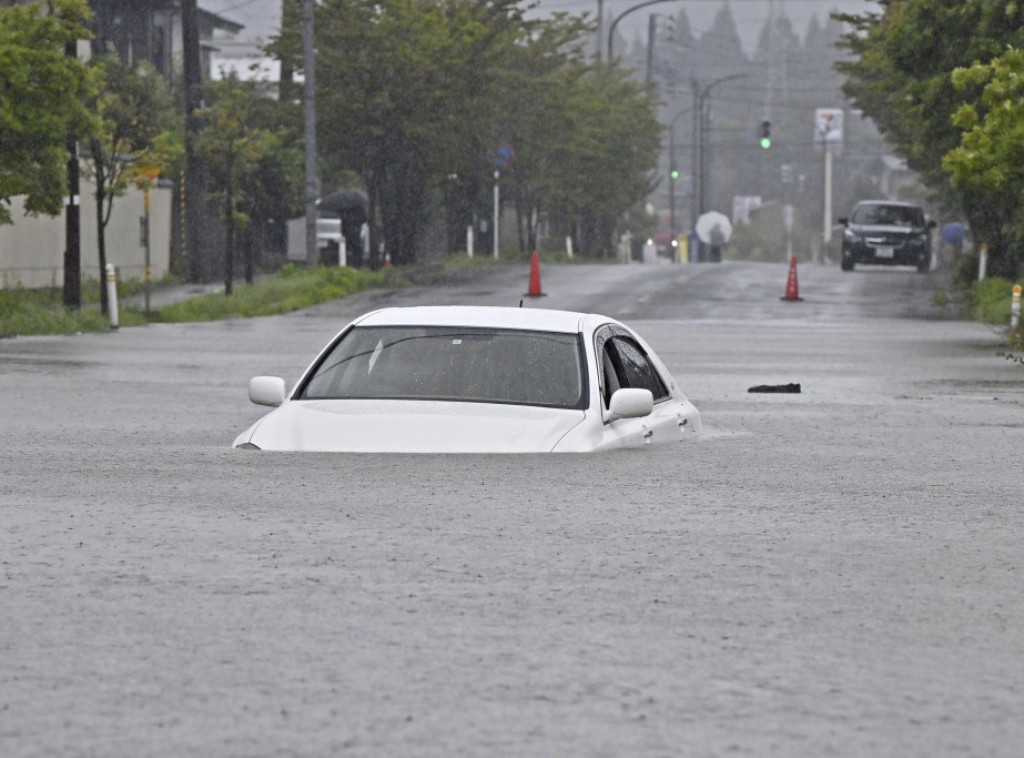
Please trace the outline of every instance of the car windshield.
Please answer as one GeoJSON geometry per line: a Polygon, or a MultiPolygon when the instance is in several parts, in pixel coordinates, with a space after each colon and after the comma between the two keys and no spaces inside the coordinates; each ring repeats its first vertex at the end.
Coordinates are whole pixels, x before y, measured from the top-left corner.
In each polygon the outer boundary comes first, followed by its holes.
{"type": "Polygon", "coordinates": [[[911,206],[875,204],[857,206],[852,216],[851,223],[861,225],[920,227],[925,225],[923,212],[920,208],[911,206]]]}
{"type": "Polygon", "coordinates": [[[577,334],[478,328],[411,326],[407,327],[355,327],[347,333],[320,362],[298,399],[375,399],[438,400],[518,404],[580,409],[585,406],[582,352],[577,334]]]}

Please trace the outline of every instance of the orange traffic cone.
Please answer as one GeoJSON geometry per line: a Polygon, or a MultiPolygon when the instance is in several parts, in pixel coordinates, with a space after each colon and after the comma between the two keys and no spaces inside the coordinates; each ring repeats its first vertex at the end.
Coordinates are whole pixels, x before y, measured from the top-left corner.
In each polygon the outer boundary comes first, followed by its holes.
{"type": "Polygon", "coordinates": [[[539,267],[539,259],[537,251],[533,251],[531,259],[531,269],[529,283],[529,288],[526,294],[531,297],[538,297],[546,295],[541,291],[541,285],[539,267]]]}
{"type": "Polygon", "coordinates": [[[389,253],[388,253],[386,254],[385,255],[385,261],[384,263],[385,267],[390,267],[392,264],[391,257],[389,253]]]}
{"type": "Polygon", "coordinates": [[[785,301],[801,301],[802,299],[798,293],[798,287],[797,264],[795,256],[791,256],[785,296],[781,299],[785,301]]]}

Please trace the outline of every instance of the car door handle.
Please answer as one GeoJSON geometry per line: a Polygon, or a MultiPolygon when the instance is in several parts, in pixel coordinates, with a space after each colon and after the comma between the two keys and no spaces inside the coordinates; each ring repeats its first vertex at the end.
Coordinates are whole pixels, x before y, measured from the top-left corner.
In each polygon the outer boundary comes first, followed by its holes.
{"type": "Polygon", "coordinates": [[[646,428],[642,435],[644,439],[650,439],[654,434],[654,430],[650,428],[646,428]]]}

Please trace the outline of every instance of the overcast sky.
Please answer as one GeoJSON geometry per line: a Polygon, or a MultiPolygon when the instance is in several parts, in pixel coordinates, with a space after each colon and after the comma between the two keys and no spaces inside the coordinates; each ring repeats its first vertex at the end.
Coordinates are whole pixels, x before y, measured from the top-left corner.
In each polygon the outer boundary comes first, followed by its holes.
{"type": "MultiPolygon", "coordinates": [[[[822,23],[831,11],[858,12],[877,8],[876,3],[869,0],[680,0],[636,11],[618,25],[631,39],[634,33],[645,28],[647,14],[654,12],[675,15],[680,8],[685,8],[695,34],[700,34],[710,26],[715,14],[726,1],[730,5],[739,32],[749,53],[756,44],[757,36],[771,13],[783,12],[790,18],[797,33],[803,35],[813,15],[822,23]]],[[[277,32],[280,22],[281,0],[199,0],[199,6],[246,26],[240,36],[245,39],[266,38],[277,32]]],[[[539,11],[558,11],[597,14],[597,0],[540,0],[539,11]]],[[[633,6],[641,0],[604,0],[606,17],[612,18],[633,6]]]]}

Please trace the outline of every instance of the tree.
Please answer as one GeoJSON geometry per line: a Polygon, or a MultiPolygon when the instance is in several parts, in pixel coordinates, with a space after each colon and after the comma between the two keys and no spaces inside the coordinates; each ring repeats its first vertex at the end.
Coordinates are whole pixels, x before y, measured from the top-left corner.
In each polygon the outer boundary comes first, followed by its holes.
{"type": "MultiPolygon", "coordinates": [[[[396,263],[412,261],[416,258],[418,234],[426,218],[431,187],[439,186],[449,174],[464,176],[478,168],[490,124],[488,98],[493,98],[493,62],[504,41],[521,26],[521,13],[510,0],[491,2],[447,2],[411,0],[328,0],[318,7],[317,26],[318,141],[327,171],[336,175],[353,168],[364,182],[369,198],[369,224],[373,243],[385,236],[389,253],[396,263]],[[378,215],[385,233],[378,231],[378,215]]],[[[284,50],[294,50],[294,41],[283,35],[284,50]]],[[[377,245],[372,244],[370,264],[376,266],[377,245]]]]}
{"type": "Polygon", "coordinates": [[[632,80],[627,72],[616,65],[601,65],[573,81],[564,93],[564,99],[554,132],[541,150],[533,178],[550,213],[561,220],[575,240],[575,249],[604,257],[610,254],[618,221],[635,203],[653,190],[653,175],[660,149],[662,127],[656,120],[653,99],[644,86],[632,80]]]}
{"type": "Polygon", "coordinates": [[[842,89],[878,126],[882,134],[946,207],[963,209],[977,237],[991,243],[993,271],[1008,271],[1014,267],[1013,240],[1006,237],[1006,229],[1013,228],[1017,209],[978,184],[952,186],[943,167],[943,157],[961,144],[961,132],[952,119],[963,103],[978,103],[982,90],[969,84],[959,89],[953,85],[952,72],[958,68],[971,66],[975,61],[990,61],[1000,55],[1007,45],[1024,43],[1024,4],[987,0],[965,3],[960,0],[882,0],[883,12],[836,16],[853,27],[840,44],[854,55],[854,60],[839,63],[836,68],[848,78],[842,89]]]}
{"type": "MultiPolygon", "coordinates": [[[[579,226],[584,237],[610,240],[616,217],[636,202],[638,187],[646,187],[652,164],[650,145],[658,142],[652,99],[617,67],[593,67],[582,53],[592,31],[590,24],[563,15],[543,20],[528,20],[513,0],[326,0],[317,9],[318,142],[324,176],[339,177],[354,170],[367,190],[372,241],[384,238],[394,263],[415,261],[421,233],[438,197],[444,197],[451,232],[488,206],[497,150],[507,145],[515,154],[515,161],[501,168],[501,183],[510,189],[518,210],[525,244],[535,243],[536,220],[543,209],[579,226]]],[[[286,23],[271,50],[298,67],[299,31],[286,23]]],[[[370,265],[381,263],[371,248],[370,265]]]]}
{"type": "Polygon", "coordinates": [[[1024,161],[1024,51],[1012,48],[988,64],[978,63],[970,67],[956,69],[951,78],[958,91],[983,87],[979,104],[963,104],[955,114],[954,125],[963,131],[960,146],[950,151],[943,160],[943,166],[951,175],[955,186],[970,191],[980,191],[1004,211],[998,215],[1007,226],[1001,230],[1003,237],[1017,253],[1015,262],[1019,264],[1024,245],[1024,161]]]}
{"type": "Polygon", "coordinates": [[[264,147],[246,178],[246,190],[239,202],[239,209],[249,219],[242,229],[242,246],[245,283],[253,283],[257,249],[267,242],[269,236],[285,237],[286,231],[286,220],[302,214],[304,207],[304,164],[302,146],[302,131],[301,110],[292,103],[262,96],[257,89],[245,84],[249,96],[246,109],[246,126],[265,136],[264,147]]]}
{"type": "Polygon", "coordinates": [[[582,59],[579,42],[589,28],[576,18],[557,15],[518,44],[509,45],[497,70],[494,102],[496,131],[494,142],[514,146],[514,162],[502,168],[515,205],[521,253],[538,248],[537,229],[542,212],[554,209],[548,204],[554,199],[551,187],[560,166],[564,166],[566,153],[560,149],[560,135],[568,127],[563,117],[570,93],[589,69],[582,59]]]}
{"type": "Polygon", "coordinates": [[[251,125],[253,111],[259,96],[251,82],[241,82],[235,76],[210,85],[209,91],[210,105],[199,113],[204,127],[196,148],[205,163],[209,183],[210,199],[226,229],[224,278],[226,296],[232,295],[233,287],[236,230],[246,228],[251,218],[244,208],[251,207],[254,178],[261,161],[274,150],[276,138],[270,131],[251,125]]]}
{"type": "Polygon", "coordinates": [[[158,141],[170,119],[173,106],[162,79],[152,67],[145,64],[133,69],[113,57],[95,59],[92,66],[96,75],[97,90],[85,101],[100,124],[99,130],[86,140],[85,166],[87,175],[95,182],[97,245],[100,274],[101,310],[105,314],[109,311],[107,289],[102,283],[106,265],[105,231],[111,217],[115,198],[122,196],[133,183],[150,181],[143,171],[159,171],[171,157],[166,150],[167,141],[158,141]]]}
{"type": "Polygon", "coordinates": [[[60,215],[66,193],[65,166],[69,158],[66,142],[68,134],[88,135],[95,125],[83,104],[91,84],[85,66],[77,59],[65,56],[65,45],[90,36],[85,26],[90,16],[86,0],[51,0],[45,3],[0,8],[0,224],[12,223],[10,208],[12,198],[25,195],[24,210],[29,214],[60,215]]]}

